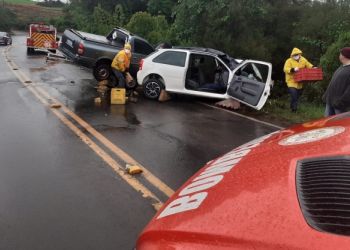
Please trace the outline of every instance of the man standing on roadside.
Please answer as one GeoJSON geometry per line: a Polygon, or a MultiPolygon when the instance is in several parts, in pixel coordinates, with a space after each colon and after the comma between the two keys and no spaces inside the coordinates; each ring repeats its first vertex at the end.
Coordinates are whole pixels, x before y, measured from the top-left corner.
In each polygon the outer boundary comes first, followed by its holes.
{"type": "Polygon", "coordinates": [[[325,114],[326,117],[345,112],[350,108],[350,47],[345,47],[340,50],[339,60],[342,64],[334,73],[327,89],[323,97],[323,101],[327,102],[326,103],[325,114]]]}
{"type": "Polygon", "coordinates": [[[303,83],[299,83],[294,80],[294,74],[302,68],[312,68],[313,66],[307,59],[302,56],[302,52],[299,48],[294,48],[291,53],[290,58],[287,59],[284,65],[285,78],[291,98],[290,107],[292,112],[296,112],[297,110],[298,101],[302,93],[303,89],[303,83]]]}

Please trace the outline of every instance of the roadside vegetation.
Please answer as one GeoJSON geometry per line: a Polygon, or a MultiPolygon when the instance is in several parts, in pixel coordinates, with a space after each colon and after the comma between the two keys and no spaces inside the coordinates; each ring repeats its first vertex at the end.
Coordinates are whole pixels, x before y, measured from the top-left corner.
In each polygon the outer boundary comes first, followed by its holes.
{"type": "Polygon", "coordinates": [[[267,102],[263,108],[260,112],[263,112],[266,116],[264,120],[281,125],[282,126],[287,126],[293,124],[299,123],[303,123],[307,121],[322,118],[324,115],[324,105],[305,102],[302,98],[299,104],[298,111],[297,113],[291,113],[289,107],[289,102],[288,98],[272,99],[271,97],[267,102]],[[272,117],[273,121],[269,121],[272,117]]]}
{"type": "Polygon", "coordinates": [[[8,4],[34,4],[36,3],[30,0],[5,0],[4,2],[8,4]]]}
{"type": "MultiPolygon", "coordinates": [[[[276,114],[297,123],[322,116],[323,109],[322,96],[335,69],[339,66],[338,57],[340,48],[344,46],[350,46],[350,0],[248,0],[135,0],[71,0],[69,5],[63,4],[58,1],[46,0],[41,4],[47,7],[62,5],[62,8],[51,8],[52,14],[40,18],[56,26],[62,32],[66,27],[104,35],[112,28],[116,26],[123,27],[145,38],[155,45],[161,42],[169,42],[174,45],[211,47],[225,52],[236,58],[250,58],[267,61],[273,63],[273,78],[275,82],[269,102],[263,110],[271,114],[276,114]],[[322,67],[324,71],[324,81],[306,85],[299,112],[295,115],[289,112],[287,88],[284,82],[283,64],[290,54],[293,47],[298,47],[304,52],[304,56],[310,60],[314,65],[322,67]]],[[[23,25],[24,19],[19,12],[13,9],[7,10],[1,7],[0,12],[5,14],[0,16],[0,29],[23,25]],[[20,17],[17,23],[3,17],[15,14],[20,17]]],[[[7,2],[34,5],[30,0],[8,0],[7,2]]],[[[36,16],[32,20],[38,20],[37,13],[45,13],[36,11],[36,16]]]]}

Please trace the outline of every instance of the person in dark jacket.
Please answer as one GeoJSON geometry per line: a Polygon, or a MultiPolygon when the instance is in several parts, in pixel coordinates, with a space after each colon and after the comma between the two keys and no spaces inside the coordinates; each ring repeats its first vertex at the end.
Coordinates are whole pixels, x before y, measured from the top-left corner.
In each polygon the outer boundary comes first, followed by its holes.
{"type": "Polygon", "coordinates": [[[325,117],[345,112],[350,108],[350,47],[345,47],[340,50],[339,60],[342,64],[334,73],[327,89],[323,97],[323,100],[326,104],[325,113],[325,117]]]}

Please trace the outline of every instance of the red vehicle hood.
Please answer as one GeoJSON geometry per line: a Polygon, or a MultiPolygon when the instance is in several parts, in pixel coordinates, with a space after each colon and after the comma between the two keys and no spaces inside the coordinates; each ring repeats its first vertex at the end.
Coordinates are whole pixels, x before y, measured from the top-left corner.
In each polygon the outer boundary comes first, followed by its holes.
{"type": "Polygon", "coordinates": [[[150,249],[281,249],[350,249],[350,237],[316,230],[308,224],[301,210],[296,189],[296,173],[297,163],[301,160],[317,157],[344,155],[350,155],[350,123],[349,114],[307,123],[274,133],[246,144],[205,165],[202,169],[185,183],[168,201],[156,215],[140,236],[137,245],[137,250],[150,249]],[[224,167],[229,161],[231,167],[224,167]]]}

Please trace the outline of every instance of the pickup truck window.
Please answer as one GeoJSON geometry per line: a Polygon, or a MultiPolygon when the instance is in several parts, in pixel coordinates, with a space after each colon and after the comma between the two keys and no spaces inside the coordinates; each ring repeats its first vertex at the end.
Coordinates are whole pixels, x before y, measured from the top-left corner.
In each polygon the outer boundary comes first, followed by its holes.
{"type": "Polygon", "coordinates": [[[143,54],[147,55],[153,52],[154,52],[154,50],[150,45],[146,43],[141,40],[137,39],[134,39],[134,52],[136,53],[143,54]]]}
{"type": "Polygon", "coordinates": [[[127,35],[122,32],[121,32],[117,30],[115,30],[112,34],[111,39],[115,42],[122,44],[124,44],[126,41],[128,37],[127,36],[127,35]]]}
{"type": "Polygon", "coordinates": [[[166,51],[164,52],[155,58],[154,57],[153,62],[159,63],[166,64],[183,67],[185,66],[186,57],[187,53],[178,51],[166,51]]]}

